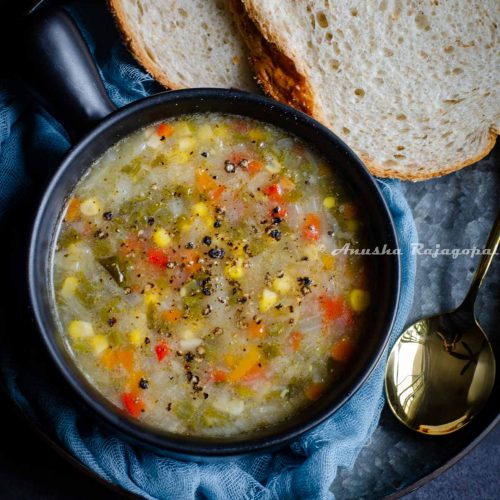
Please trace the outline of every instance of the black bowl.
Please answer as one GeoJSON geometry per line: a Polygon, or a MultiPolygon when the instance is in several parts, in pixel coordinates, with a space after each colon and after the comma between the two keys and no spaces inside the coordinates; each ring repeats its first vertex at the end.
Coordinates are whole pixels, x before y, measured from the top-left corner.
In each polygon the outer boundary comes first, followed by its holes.
{"type": "MultiPolygon", "coordinates": [[[[399,248],[390,212],[373,178],[355,154],[335,135],[310,117],[294,109],[267,98],[239,91],[219,89],[193,89],[162,93],[133,103],[107,116],[70,151],[51,180],[39,207],[32,234],[29,256],[29,288],[33,311],[44,341],[52,358],[62,374],[86,405],[108,425],[127,440],[165,454],[183,458],[219,457],[273,450],[285,445],[328,418],[350,398],[368,377],[383,353],[393,324],[398,302],[400,283],[400,262],[397,254],[374,257],[373,294],[376,301],[370,321],[369,332],[363,337],[363,347],[342,380],[303,412],[287,421],[251,435],[221,439],[190,437],[159,431],[127,416],[104,398],[85,378],[74,363],[58,331],[53,308],[51,263],[57,226],[64,206],[75,185],[92,163],[117,141],[140,128],[167,118],[188,113],[212,112],[238,114],[272,124],[298,136],[325,157],[355,195],[366,216],[370,247],[399,248]]],[[[64,87],[68,95],[75,91],[64,87]]],[[[80,94],[78,100],[85,101],[80,94]]]]}

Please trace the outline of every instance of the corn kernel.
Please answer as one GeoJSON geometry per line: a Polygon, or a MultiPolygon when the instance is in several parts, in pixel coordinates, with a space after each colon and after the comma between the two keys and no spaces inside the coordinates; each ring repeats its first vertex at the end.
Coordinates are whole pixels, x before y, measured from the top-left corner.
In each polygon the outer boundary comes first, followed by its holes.
{"type": "Polygon", "coordinates": [[[195,203],[192,207],[192,213],[195,215],[203,217],[208,215],[208,209],[207,205],[203,202],[197,202],[199,203],[195,203]]]}
{"type": "Polygon", "coordinates": [[[259,309],[261,312],[265,312],[275,305],[278,301],[278,295],[274,292],[266,288],[265,288],[262,293],[259,303],[259,309]]]}
{"type": "Polygon", "coordinates": [[[336,203],[336,201],[334,197],[330,196],[326,197],[325,197],[323,201],[323,206],[328,209],[335,207],[336,203]]]}
{"type": "Polygon", "coordinates": [[[101,354],[109,347],[109,343],[107,338],[105,335],[99,334],[92,337],[91,337],[89,342],[95,356],[96,355],[97,356],[101,354]]]}
{"type": "Polygon", "coordinates": [[[187,232],[191,229],[192,223],[190,222],[183,222],[180,226],[180,230],[182,233],[186,233],[187,232]]]}
{"type": "Polygon", "coordinates": [[[360,289],[353,289],[350,293],[349,298],[350,304],[352,308],[355,312],[361,312],[365,311],[368,307],[370,303],[370,294],[368,291],[360,289]]]}
{"type": "Polygon", "coordinates": [[[243,261],[240,257],[236,263],[237,264],[226,267],[226,275],[231,279],[237,280],[242,278],[244,274],[243,261]]]}
{"type": "Polygon", "coordinates": [[[92,324],[89,322],[77,320],[74,320],[69,323],[68,328],[68,332],[70,337],[74,340],[78,340],[92,337],[94,334],[94,330],[92,324]]]}
{"type": "Polygon", "coordinates": [[[76,290],[77,287],[79,282],[77,278],[73,276],[70,276],[65,279],[61,288],[61,294],[64,298],[68,298],[72,296],[76,290]]]}
{"type": "Polygon", "coordinates": [[[86,216],[94,216],[98,214],[101,208],[100,205],[99,201],[95,198],[90,198],[81,203],[80,208],[81,213],[86,216]]]}
{"type": "Polygon", "coordinates": [[[204,218],[203,216],[203,222],[208,229],[213,228],[213,223],[214,225],[215,220],[213,217],[209,216],[205,216],[204,218]]]}
{"type": "Polygon", "coordinates": [[[290,277],[286,275],[284,275],[284,276],[276,278],[273,280],[272,285],[273,289],[277,292],[284,294],[290,291],[292,287],[292,281],[290,277]]]}
{"type": "Polygon", "coordinates": [[[145,337],[143,333],[140,329],[135,329],[131,331],[130,331],[128,335],[128,339],[131,344],[138,347],[139,346],[144,342],[145,337]]]}
{"type": "Polygon", "coordinates": [[[146,306],[152,304],[156,304],[159,302],[159,298],[160,299],[158,294],[154,292],[145,292],[144,295],[144,302],[146,306]]]}
{"type": "Polygon", "coordinates": [[[164,228],[157,228],[153,233],[153,234],[152,238],[155,244],[161,248],[164,248],[168,246],[171,242],[171,238],[164,228]]]}

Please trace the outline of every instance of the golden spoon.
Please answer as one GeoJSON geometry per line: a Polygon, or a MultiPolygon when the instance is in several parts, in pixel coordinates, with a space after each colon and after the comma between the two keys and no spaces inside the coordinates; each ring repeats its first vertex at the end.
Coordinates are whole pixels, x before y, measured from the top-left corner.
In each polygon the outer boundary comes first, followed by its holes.
{"type": "Polygon", "coordinates": [[[491,394],[495,380],[495,358],[490,343],[474,316],[474,303],[479,289],[500,243],[500,217],[499,213],[486,245],[488,252],[483,254],[466,297],[457,310],[417,321],[400,336],[390,353],[385,375],[385,391],[390,408],[398,419],[408,427],[424,434],[437,435],[449,434],[466,425],[481,409],[491,394]]]}

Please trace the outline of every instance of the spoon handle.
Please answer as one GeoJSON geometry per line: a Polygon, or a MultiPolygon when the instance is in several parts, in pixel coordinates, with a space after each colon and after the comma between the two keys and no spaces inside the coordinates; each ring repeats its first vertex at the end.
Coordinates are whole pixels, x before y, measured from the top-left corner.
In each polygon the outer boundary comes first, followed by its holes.
{"type": "Polygon", "coordinates": [[[459,309],[467,309],[472,312],[479,289],[496,253],[500,243],[500,211],[497,216],[493,227],[488,238],[485,248],[488,252],[482,255],[478,268],[477,268],[473,278],[468,292],[459,309]]]}

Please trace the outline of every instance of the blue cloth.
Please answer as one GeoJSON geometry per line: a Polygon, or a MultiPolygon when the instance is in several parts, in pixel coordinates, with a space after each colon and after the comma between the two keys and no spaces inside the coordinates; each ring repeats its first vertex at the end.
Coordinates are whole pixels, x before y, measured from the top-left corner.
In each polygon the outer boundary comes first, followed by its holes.
{"type": "MultiPolygon", "coordinates": [[[[186,463],[158,456],[153,453],[131,446],[100,426],[89,417],[76,410],[73,399],[64,391],[59,392],[43,356],[24,352],[23,358],[29,357],[30,369],[21,369],[11,356],[3,360],[2,368],[10,393],[16,402],[29,416],[53,430],[53,434],[62,445],[81,462],[105,479],[145,498],[158,499],[262,499],[281,498],[319,499],[331,497],[330,487],[339,467],[352,467],[360,450],[376,428],[383,403],[383,380],[384,362],[380,363],[363,387],[331,418],[286,449],[277,453],[229,460],[223,463],[211,464],[186,463]]],[[[0,80],[0,218],[19,196],[31,189],[30,173],[37,163],[56,165],[70,144],[62,127],[28,98],[16,82],[0,80]]],[[[118,107],[153,92],[159,88],[146,73],[137,67],[123,47],[109,18],[100,5],[74,3],[69,10],[80,26],[95,58],[111,98],[118,107]]],[[[397,182],[384,180],[379,183],[395,220],[402,251],[402,294],[392,340],[401,332],[411,305],[415,273],[415,259],[410,250],[410,245],[416,241],[416,233],[410,211],[397,182]]]]}

